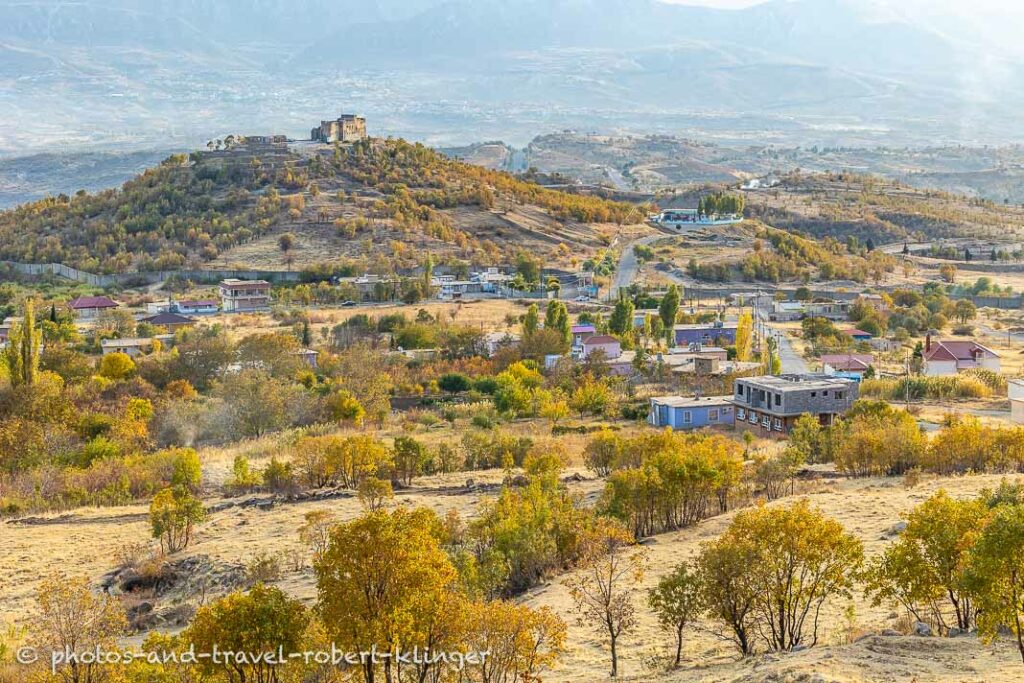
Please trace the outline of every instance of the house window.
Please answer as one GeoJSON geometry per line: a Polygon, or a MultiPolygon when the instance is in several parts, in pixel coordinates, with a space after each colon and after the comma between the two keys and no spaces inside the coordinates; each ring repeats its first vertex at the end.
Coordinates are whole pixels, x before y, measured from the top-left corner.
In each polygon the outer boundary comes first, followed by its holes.
{"type": "Polygon", "coordinates": [[[835,398],[838,400],[842,400],[844,396],[843,392],[839,391],[835,392],[835,398]]]}
{"type": "Polygon", "coordinates": [[[740,420],[744,420],[746,416],[745,413],[745,409],[741,408],[737,408],[737,419],[740,420]]]}
{"type": "Polygon", "coordinates": [[[743,392],[743,385],[737,385],[736,392],[737,396],[741,396],[742,398],[743,392]]]}
{"type": "Polygon", "coordinates": [[[709,421],[715,421],[719,420],[719,409],[709,409],[709,421]]]}
{"type": "Polygon", "coordinates": [[[762,419],[762,426],[766,429],[770,429],[770,425],[771,421],[770,416],[766,415],[764,415],[762,419]]]}
{"type": "Polygon", "coordinates": [[[756,412],[752,411],[749,414],[749,422],[752,424],[756,424],[758,420],[758,416],[756,412]]]}
{"type": "Polygon", "coordinates": [[[828,396],[828,390],[823,390],[822,394],[824,398],[828,396]]]}
{"type": "Polygon", "coordinates": [[[683,414],[683,422],[684,424],[688,424],[692,423],[692,412],[690,411],[684,411],[683,414]]]}
{"type": "Polygon", "coordinates": [[[775,431],[782,431],[782,423],[781,419],[775,417],[774,422],[774,427],[775,431]]]}
{"type": "Polygon", "coordinates": [[[781,405],[781,394],[776,394],[775,397],[775,403],[776,407],[781,405]]]}
{"type": "Polygon", "coordinates": [[[810,394],[811,397],[813,398],[817,396],[817,392],[816,391],[812,391],[810,394]]]}

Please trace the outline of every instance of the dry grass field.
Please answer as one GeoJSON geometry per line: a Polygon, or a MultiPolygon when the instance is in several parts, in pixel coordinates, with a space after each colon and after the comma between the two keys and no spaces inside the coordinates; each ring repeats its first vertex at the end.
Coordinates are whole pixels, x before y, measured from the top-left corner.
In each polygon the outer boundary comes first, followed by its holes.
{"type": "MultiPolygon", "coordinates": [[[[702,625],[688,633],[683,669],[668,675],[661,671],[671,640],[641,604],[638,627],[623,640],[621,665],[626,680],[720,681],[859,681],[1018,680],[1024,671],[1014,647],[1002,641],[988,646],[973,638],[860,637],[903,625],[891,606],[875,607],[858,593],[851,602],[829,604],[819,646],[802,652],[738,659],[730,647],[702,625]]],[[[24,616],[30,608],[33,591],[42,577],[56,568],[96,580],[113,567],[120,547],[147,539],[146,507],[136,506],[84,510],[0,524],[0,577],[0,612],[9,620],[24,616]]],[[[806,495],[814,505],[835,518],[863,542],[868,557],[879,553],[894,536],[891,530],[905,512],[941,488],[961,498],[998,485],[1000,476],[985,475],[953,478],[930,478],[907,490],[899,479],[823,479],[805,482],[797,495],[806,495]]],[[[304,552],[295,532],[307,512],[324,509],[345,520],[361,512],[357,498],[347,494],[325,500],[277,504],[267,510],[237,505],[215,511],[201,527],[187,555],[206,555],[218,566],[242,566],[259,551],[299,556],[304,552]]],[[[607,678],[607,653],[595,631],[578,625],[564,575],[555,577],[520,598],[531,606],[549,606],[570,625],[569,648],[560,666],[545,679],[579,683],[607,678]]],[[[463,517],[472,518],[486,493],[464,487],[468,477],[478,485],[499,484],[504,473],[497,470],[423,478],[408,490],[398,492],[392,505],[426,506],[442,514],[454,509],[463,517]]],[[[735,511],[705,520],[692,528],[655,536],[641,545],[650,565],[642,585],[652,586],[679,561],[697,553],[701,543],[723,532],[735,511]]],[[[314,598],[314,579],[310,567],[295,568],[289,563],[277,585],[308,602],[314,598]]],[[[585,479],[568,485],[592,503],[602,484],[574,463],[568,473],[580,473],[585,479]]],[[[233,452],[206,451],[203,464],[216,481],[233,452]]],[[[216,496],[206,502],[212,506],[226,502],[216,496]]],[[[523,424],[518,428],[536,430],[537,425],[523,424]]],[[[771,504],[786,505],[789,498],[771,504]]]]}

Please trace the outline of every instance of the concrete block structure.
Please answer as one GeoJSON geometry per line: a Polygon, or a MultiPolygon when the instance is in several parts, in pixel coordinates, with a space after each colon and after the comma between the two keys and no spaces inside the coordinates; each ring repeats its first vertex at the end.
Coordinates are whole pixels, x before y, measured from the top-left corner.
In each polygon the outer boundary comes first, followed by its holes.
{"type": "Polygon", "coordinates": [[[796,374],[770,375],[735,379],[732,399],[735,409],[735,424],[737,429],[752,431],[763,437],[781,438],[788,434],[796,420],[805,413],[812,415],[823,425],[828,425],[851,408],[859,394],[857,382],[852,379],[821,374],[796,374]]]}

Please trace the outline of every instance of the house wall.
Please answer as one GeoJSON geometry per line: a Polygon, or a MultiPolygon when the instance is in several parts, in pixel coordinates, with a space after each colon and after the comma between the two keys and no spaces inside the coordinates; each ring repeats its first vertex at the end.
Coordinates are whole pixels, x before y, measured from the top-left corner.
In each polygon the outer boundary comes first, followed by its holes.
{"type": "Polygon", "coordinates": [[[723,339],[727,346],[735,343],[736,332],[735,328],[710,328],[699,328],[674,329],[676,345],[682,345],[696,343],[700,343],[708,345],[722,345],[716,343],[716,340],[723,339]]]}
{"type": "Polygon", "coordinates": [[[928,361],[926,360],[923,365],[923,373],[927,376],[944,376],[957,374],[957,365],[955,361],[928,361]]]}
{"type": "Polygon", "coordinates": [[[1011,399],[1010,403],[1011,407],[1011,420],[1016,423],[1020,424],[1024,424],[1024,400],[1018,399],[1011,399]]]}
{"type": "Polygon", "coordinates": [[[655,426],[668,426],[675,430],[684,430],[724,424],[733,424],[733,407],[729,405],[705,405],[689,407],[680,407],[661,404],[653,404],[648,421],[655,426]],[[686,420],[689,413],[689,421],[686,420]]]}
{"type": "Polygon", "coordinates": [[[584,357],[588,357],[592,353],[599,349],[603,350],[607,359],[609,360],[614,359],[621,355],[621,345],[616,342],[609,342],[609,343],[589,345],[590,344],[584,346],[584,357]]]}

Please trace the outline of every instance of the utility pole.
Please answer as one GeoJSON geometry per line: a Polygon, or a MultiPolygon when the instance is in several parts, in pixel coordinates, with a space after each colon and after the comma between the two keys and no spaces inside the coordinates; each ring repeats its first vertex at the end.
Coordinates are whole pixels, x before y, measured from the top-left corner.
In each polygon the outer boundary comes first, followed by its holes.
{"type": "Polygon", "coordinates": [[[905,369],[906,373],[905,386],[905,408],[909,413],[910,401],[910,350],[905,350],[905,369]]]}

